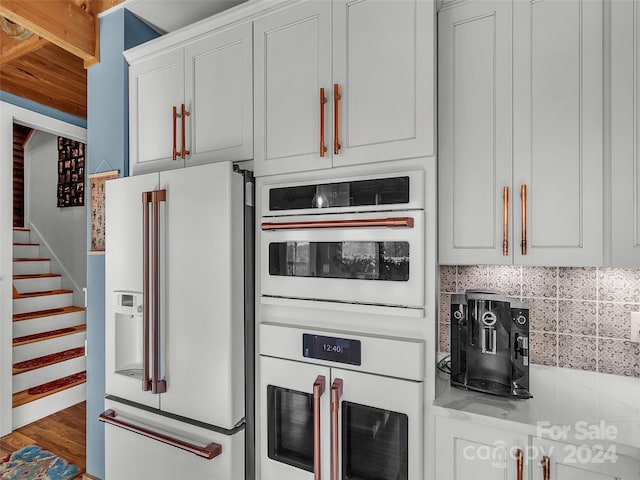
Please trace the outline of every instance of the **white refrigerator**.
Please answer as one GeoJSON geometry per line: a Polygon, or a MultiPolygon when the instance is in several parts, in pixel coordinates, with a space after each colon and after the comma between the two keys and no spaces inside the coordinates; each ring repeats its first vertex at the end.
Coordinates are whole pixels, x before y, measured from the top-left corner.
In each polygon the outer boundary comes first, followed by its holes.
{"type": "Polygon", "coordinates": [[[230,161],[114,180],[106,182],[105,223],[106,247],[106,317],[105,326],[106,410],[99,417],[105,424],[105,480],[172,480],[179,478],[218,480],[242,480],[253,476],[253,416],[244,414],[253,412],[253,234],[252,181],[249,173],[235,170],[230,161]]]}

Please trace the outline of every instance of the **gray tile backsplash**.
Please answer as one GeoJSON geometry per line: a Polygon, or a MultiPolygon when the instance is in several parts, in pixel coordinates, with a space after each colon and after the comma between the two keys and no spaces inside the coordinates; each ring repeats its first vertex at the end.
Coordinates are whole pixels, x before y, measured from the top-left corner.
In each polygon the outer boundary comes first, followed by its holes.
{"type": "Polygon", "coordinates": [[[640,377],[640,345],[629,342],[630,311],[640,311],[640,269],[495,266],[474,265],[470,266],[440,266],[439,324],[439,348],[441,352],[449,351],[450,306],[451,294],[471,288],[485,288],[498,291],[521,299],[529,305],[531,320],[531,358],[533,363],[629,376],[640,377]]]}

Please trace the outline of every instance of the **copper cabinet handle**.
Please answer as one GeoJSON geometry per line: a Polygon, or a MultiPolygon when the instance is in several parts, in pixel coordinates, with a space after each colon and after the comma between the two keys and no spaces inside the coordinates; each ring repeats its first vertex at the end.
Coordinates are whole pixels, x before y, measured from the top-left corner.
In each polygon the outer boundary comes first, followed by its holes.
{"type": "Polygon", "coordinates": [[[523,480],[524,478],[524,455],[523,450],[519,449],[517,451],[517,480],[523,480]]]}
{"type": "Polygon", "coordinates": [[[543,480],[550,480],[550,457],[546,456],[543,456],[541,463],[543,472],[543,480]]]}
{"type": "Polygon", "coordinates": [[[521,226],[522,230],[521,237],[522,235],[521,248],[522,255],[527,255],[527,187],[524,183],[521,187],[521,198],[522,220],[522,224],[521,226]]]}
{"type": "Polygon", "coordinates": [[[182,144],[181,155],[184,160],[191,152],[186,149],[186,117],[190,116],[190,112],[187,111],[184,102],[181,107],[181,115],[182,137],[182,144]]]}
{"type": "Polygon", "coordinates": [[[319,147],[320,157],[325,157],[327,150],[325,143],[325,105],[327,101],[324,88],[320,88],[320,99],[319,97],[320,105],[320,143],[319,147]]]}
{"type": "Polygon", "coordinates": [[[320,406],[321,397],[325,390],[326,380],[324,376],[318,375],[313,385],[313,399],[314,421],[313,446],[314,452],[314,480],[321,480],[321,404],[320,406]]]}
{"type": "Polygon", "coordinates": [[[132,432],[167,444],[195,454],[206,459],[212,459],[218,456],[222,453],[222,445],[215,443],[211,443],[203,447],[178,439],[169,436],[152,430],[125,422],[116,418],[116,411],[109,409],[99,415],[99,421],[116,426],[120,427],[132,432]]]}
{"type": "Polygon", "coordinates": [[[339,434],[338,430],[339,426],[339,413],[340,399],[343,393],[343,379],[336,378],[332,383],[331,392],[331,422],[332,426],[331,433],[331,462],[332,466],[331,473],[331,480],[339,480],[339,434]]]}
{"type": "Polygon", "coordinates": [[[509,256],[509,222],[508,218],[509,212],[509,187],[504,187],[503,192],[503,256],[509,256]]]}
{"type": "Polygon", "coordinates": [[[334,154],[338,155],[341,148],[339,141],[339,102],[341,99],[339,84],[335,83],[334,86],[334,154]]]}
{"type": "Polygon", "coordinates": [[[172,157],[173,161],[176,161],[178,155],[177,146],[177,115],[178,117],[177,111],[177,107],[173,105],[173,152],[172,157]]]}
{"type": "Polygon", "coordinates": [[[260,225],[262,230],[279,230],[302,229],[337,228],[356,228],[377,227],[396,228],[400,227],[409,228],[413,228],[415,220],[411,217],[394,217],[392,218],[370,219],[338,220],[324,221],[292,222],[264,222],[260,225]]]}
{"type": "Polygon", "coordinates": [[[149,372],[149,328],[150,324],[149,313],[150,304],[149,273],[149,231],[150,227],[149,220],[149,203],[151,203],[151,192],[144,192],[142,196],[143,208],[143,327],[142,340],[143,344],[142,381],[142,390],[147,391],[151,390],[151,384],[149,372]]]}

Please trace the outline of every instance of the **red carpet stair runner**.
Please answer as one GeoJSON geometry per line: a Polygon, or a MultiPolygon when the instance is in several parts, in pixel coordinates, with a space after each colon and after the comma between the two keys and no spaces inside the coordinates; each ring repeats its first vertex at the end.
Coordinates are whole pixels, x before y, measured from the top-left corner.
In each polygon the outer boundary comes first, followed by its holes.
{"type": "Polygon", "coordinates": [[[50,259],[41,257],[39,244],[29,242],[31,235],[28,229],[14,228],[13,261],[13,427],[17,428],[85,400],[86,392],[86,365],[84,343],[86,336],[85,313],[84,308],[73,305],[73,291],[62,289],[62,276],[52,272],[50,259]]]}

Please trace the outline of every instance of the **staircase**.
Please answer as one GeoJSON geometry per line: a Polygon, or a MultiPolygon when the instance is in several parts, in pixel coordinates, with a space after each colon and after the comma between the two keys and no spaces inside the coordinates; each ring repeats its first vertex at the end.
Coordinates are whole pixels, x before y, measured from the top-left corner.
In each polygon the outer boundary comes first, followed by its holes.
{"type": "Polygon", "coordinates": [[[30,243],[30,233],[28,229],[14,227],[13,239],[13,429],[17,428],[85,400],[86,394],[86,365],[84,344],[86,336],[85,311],[82,307],[73,306],[73,291],[61,289],[62,276],[51,272],[50,259],[40,257],[39,245],[30,243]]]}

